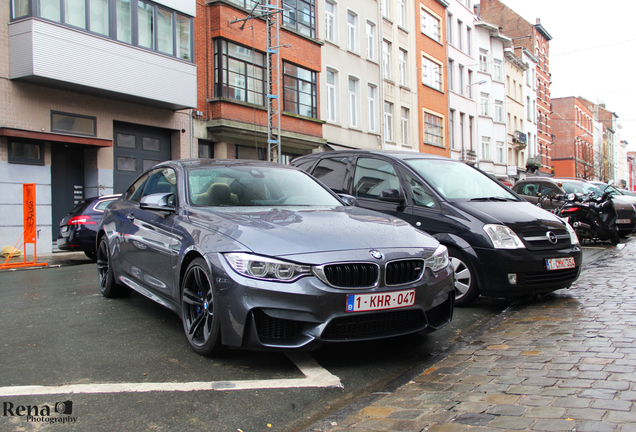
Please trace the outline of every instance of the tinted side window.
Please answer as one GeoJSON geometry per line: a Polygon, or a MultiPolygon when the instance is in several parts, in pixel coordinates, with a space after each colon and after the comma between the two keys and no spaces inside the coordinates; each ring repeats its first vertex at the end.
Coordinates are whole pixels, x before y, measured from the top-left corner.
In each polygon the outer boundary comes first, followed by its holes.
{"type": "Polygon", "coordinates": [[[554,195],[562,193],[561,192],[556,185],[551,184],[547,183],[542,183],[540,192],[542,196],[549,196],[554,195]]]}
{"type": "Polygon", "coordinates": [[[354,182],[353,195],[356,197],[378,199],[380,191],[387,189],[395,189],[400,190],[400,182],[394,167],[389,162],[379,159],[363,158],[359,158],[356,164],[354,182]]]}
{"type": "Polygon", "coordinates": [[[405,183],[410,190],[413,198],[413,204],[416,206],[424,207],[432,209],[438,209],[439,205],[437,201],[429,190],[420,180],[408,173],[403,172],[405,183]]]}
{"type": "Polygon", "coordinates": [[[326,158],[321,160],[314,169],[313,176],[318,179],[335,192],[338,193],[347,193],[345,183],[347,167],[348,157],[336,157],[332,158],[326,158]]]}
{"type": "Polygon", "coordinates": [[[517,193],[521,195],[536,197],[538,196],[539,189],[539,185],[536,183],[532,183],[528,182],[528,183],[519,184],[514,186],[513,190],[517,193]]]}
{"type": "Polygon", "coordinates": [[[148,179],[149,174],[145,174],[134,183],[128,188],[124,195],[124,199],[130,201],[139,202],[144,186],[148,179]]]}
{"type": "Polygon", "coordinates": [[[315,162],[315,159],[311,158],[311,159],[294,162],[293,165],[300,169],[301,169],[307,172],[315,162]]]}

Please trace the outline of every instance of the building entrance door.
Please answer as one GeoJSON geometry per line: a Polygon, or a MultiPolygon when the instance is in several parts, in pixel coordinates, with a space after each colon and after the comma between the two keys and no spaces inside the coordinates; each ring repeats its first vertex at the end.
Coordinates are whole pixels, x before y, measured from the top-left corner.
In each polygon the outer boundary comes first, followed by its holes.
{"type": "Polygon", "coordinates": [[[83,150],[80,146],[52,144],[51,149],[51,163],[52,231],[52,242],[56,243],[59,232],[59,224],[65,215],[75,207],[84,197],[84,154],[83,150]]]}

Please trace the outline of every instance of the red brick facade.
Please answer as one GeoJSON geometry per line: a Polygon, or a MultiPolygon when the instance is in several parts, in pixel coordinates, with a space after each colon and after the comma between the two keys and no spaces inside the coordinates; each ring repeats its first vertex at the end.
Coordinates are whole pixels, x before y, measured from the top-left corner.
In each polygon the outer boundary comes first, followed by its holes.
{"type": "Polygon", "coordinates": [[[552,131],[554,135],[554,140],[552,156],[555,177],[573,177],[593,180],[594,176],[593,127],[593,115],[584,102],[574,97],[552,99],[553,111],[552,131]]]}

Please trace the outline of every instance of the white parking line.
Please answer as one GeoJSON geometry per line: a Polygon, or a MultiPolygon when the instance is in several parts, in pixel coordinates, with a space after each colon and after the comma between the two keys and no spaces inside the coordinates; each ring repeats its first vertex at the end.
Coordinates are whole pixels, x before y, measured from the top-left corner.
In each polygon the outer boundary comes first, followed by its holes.
{"type": "Polygon", "coordinates": [[[115,383],[93,384],[76,384],[57,386],[14,386],[0,387],[0,396],[23,396],[63,394],[127,393],[138,392],[181,392],[213,390],[218,391],[229,391],[259,389],[288,388],[333,387],[343,388],[340,379],[323,368],[311,356],[303,352],[295,352],[286,354],[290,359],[300,370],[306,378],[259,380],[197,382],[175,383],[115,383]]]}

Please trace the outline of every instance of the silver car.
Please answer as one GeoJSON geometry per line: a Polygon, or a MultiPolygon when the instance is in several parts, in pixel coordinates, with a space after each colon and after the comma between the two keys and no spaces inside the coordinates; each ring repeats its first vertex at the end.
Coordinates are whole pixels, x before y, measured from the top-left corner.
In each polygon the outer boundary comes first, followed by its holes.
{"type": "Polygon", "coordinates": [[[451,321],[454,306],[453,275],[446,248],[430,236],[415,229],[400,219],[353,206],[355,199],[349,196],[340,197],[297,168],[264,162],[233,160],[186,160],[161,163],[142,175],[106,210],[98,231],[97,250],[99,288],[105,297],[126,296],[133,290],[171,309],[181,317],[188,342],[194,351],[202,355],[213,355],[226,346],[250,348],[286,348],[315,347],[322,343],[376,339],[439,329],[451,321]]]}

